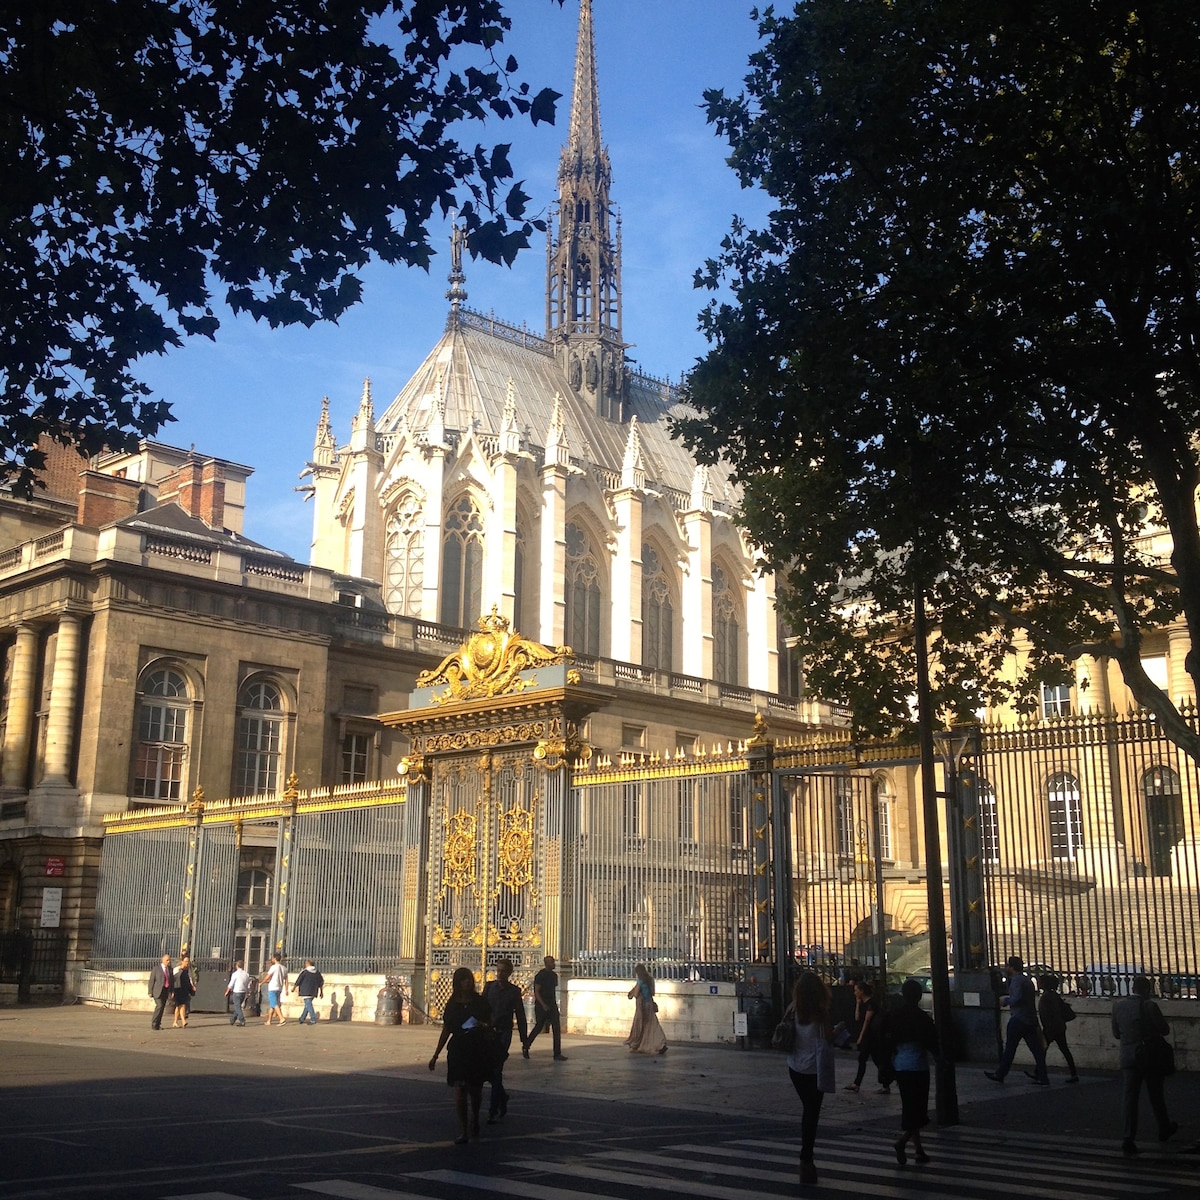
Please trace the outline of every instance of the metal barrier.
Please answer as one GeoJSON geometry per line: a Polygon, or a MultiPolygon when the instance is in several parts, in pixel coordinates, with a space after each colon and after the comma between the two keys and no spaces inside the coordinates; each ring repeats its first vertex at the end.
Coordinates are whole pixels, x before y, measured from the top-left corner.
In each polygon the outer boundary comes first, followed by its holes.
{"type": "Polygon", "coordinates": [[[83,1002],[97,1003],[106,1008],[118,1008],[122,1006],[125,980],[120,976],[97,970],[81,969],[78,973],[78,981],[76,989],[76,999],[83,1002]]]}

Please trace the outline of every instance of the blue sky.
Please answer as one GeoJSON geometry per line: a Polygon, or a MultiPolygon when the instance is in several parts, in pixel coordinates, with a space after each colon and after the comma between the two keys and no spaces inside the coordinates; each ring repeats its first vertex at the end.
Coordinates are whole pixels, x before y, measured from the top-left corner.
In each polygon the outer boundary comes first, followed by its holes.
{"type": "MultiPolygon", "coordinates": [[[[593,0],[602,131],[613,164],[613,199],[623,216],[623,328],[631,355],[645,371],[676,380],[706,348],[695,322],[706,296],[692,288],[693,272],[715,253],[734,213],[758,221],[767,206],[761,195],[742,191],[725,161],[726,146],[705,122],[700,100],[706,87],[739,88],[758,37],[743,0],[593,0]]],[[[311,451],[322,397],[328,395],[337,439],[345,443],[365,378],[370,376],[377,413],[390,402],[441,335],[447,310],[448,239],[439,235],[431,271],[375,265],[364,274],[364,300],[336,324],[274,331],[247,318],[225,317],[215,343],[196,339],[171,354],[139,363],[138,372],[172,407],[177,420],[160,431],[157,439],[251,466],[245,535],[307,561],[313,515],[295,489],[311,451]]],[[[533,87],[550,86],[563,93],[555,126],[509,121],[467,130],[472,141],[512,143],[511,161],[536,210],[542,213],[555,197],[557,164],[569,112],[578,16],[578,0],[507,0],[513,28],[505,43],[533,87]]],[[[542,333],[544,323],[545,240],[539,235],[511,269],[466,260],[468,306],[542,333]]]]}

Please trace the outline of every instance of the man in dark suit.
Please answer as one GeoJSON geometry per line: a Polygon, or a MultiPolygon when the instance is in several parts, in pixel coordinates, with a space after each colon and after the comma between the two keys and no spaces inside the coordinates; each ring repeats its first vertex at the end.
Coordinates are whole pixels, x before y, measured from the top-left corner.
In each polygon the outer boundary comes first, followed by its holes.
{"type": "Polygon", "coordinates": [[[152,1029],[159,1030],[167,1001],[172,993],[173,982],[172,960],[170,954],[163,954],[160,965],[151,970],[148,983],[148,990],[155,1003],[151,1024],[152,1029]]]}

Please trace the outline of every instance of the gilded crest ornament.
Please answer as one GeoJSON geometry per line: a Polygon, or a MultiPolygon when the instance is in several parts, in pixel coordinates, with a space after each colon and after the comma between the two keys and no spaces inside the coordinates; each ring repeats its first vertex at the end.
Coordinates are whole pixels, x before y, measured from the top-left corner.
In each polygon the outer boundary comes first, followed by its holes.
{"type": "Polygon", "coordinates": [[[499,826],[497,868],[497,883],[515,892],[533,880],[533,869],[534,815],[532,811],[522,808],[515,808],[499,813],[499,826]]]}
{"type": "Polygon", "coordinates": [[[451,815],[446,821],[446,835],[443,850],[443,887],[460,891],[474,884],[476,875],[476,818],[471,812],[460,811],[451,815]]]}
{"type": "Polygon", "coordinates": [[[509,626],[509,622],[493,604],[492,613],[479,617],[477,630],[459,650],[449,655],[433,670],[421,673],[416,680],[418,688],[438,688],[444,686],[446,690],[430,697],[434,705],[518,693],[536,685],[536,681],[520,678],[522,673],[538,668],[573,662],[573,654],[568,647],[549,648],[524,638],[509,626]]]}

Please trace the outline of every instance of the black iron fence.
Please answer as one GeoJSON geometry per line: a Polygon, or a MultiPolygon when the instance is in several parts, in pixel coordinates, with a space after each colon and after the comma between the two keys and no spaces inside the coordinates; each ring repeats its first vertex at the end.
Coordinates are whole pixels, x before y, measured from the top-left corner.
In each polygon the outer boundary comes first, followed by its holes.
{"type": "Polygon", "coordinates": [[[54,930],[0,932],[0,984],[17,984],[19,996],[26,999],[32,986],[61,988],[64,982],[67,957],[67,935],[54,930]]]}
{"type": "Polygon", "coordinates": [[[1200,981],[1200,947],[1197,935],[1200,889],[1200,771],[1165,735],[1151,715],[1139,713],[1126,716],[1089,714],[983,729],[977,777],[979,845],[986,903],[988,939],[992,963],[1017,953],[1038,973],[1056,973],[1072,993],[1126,994],[1137,973],[1155,977],[1160,994],[1195,999],[1200,981]]]}

